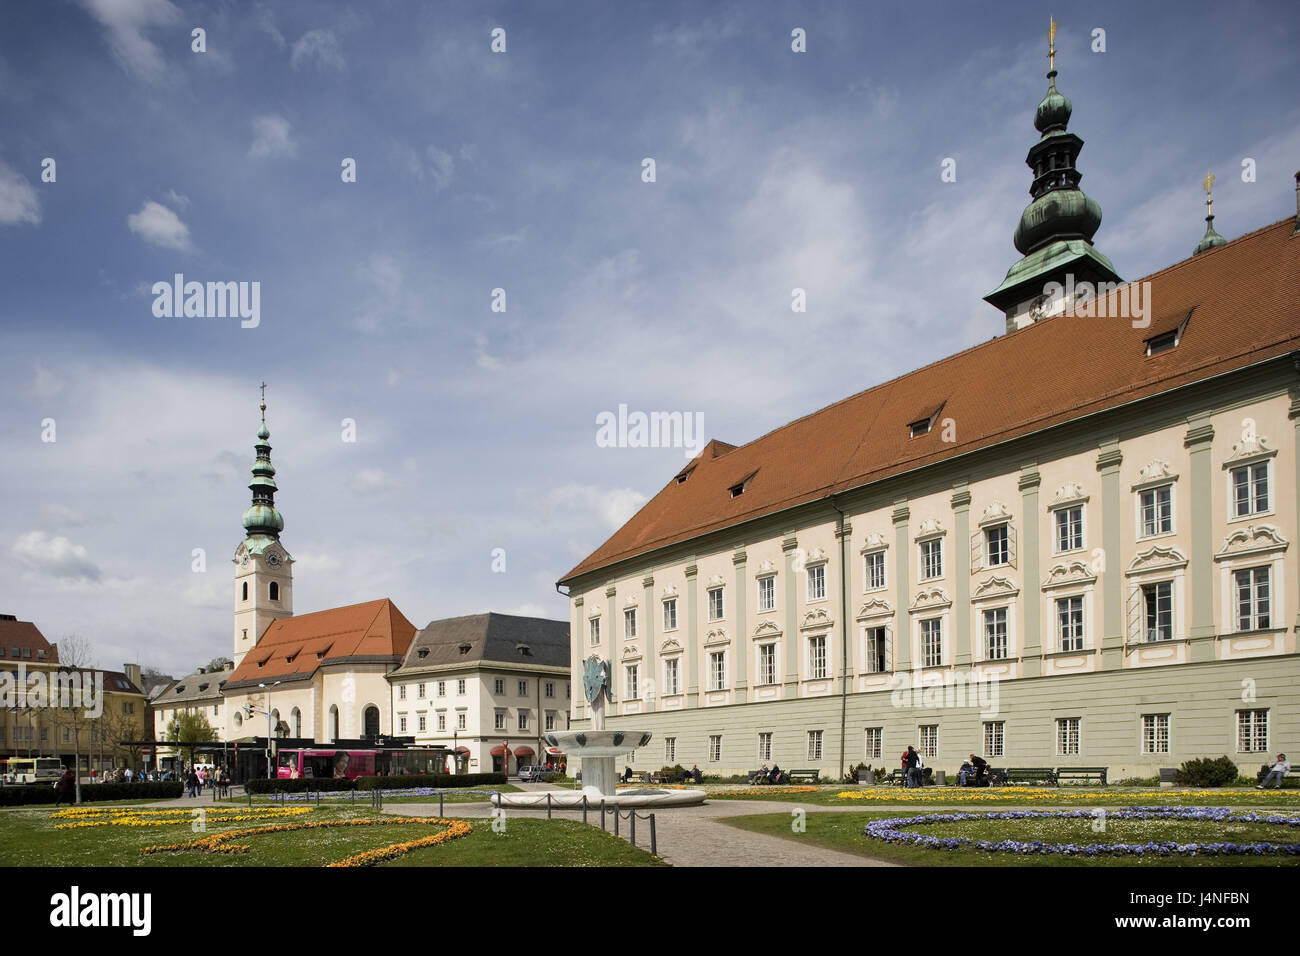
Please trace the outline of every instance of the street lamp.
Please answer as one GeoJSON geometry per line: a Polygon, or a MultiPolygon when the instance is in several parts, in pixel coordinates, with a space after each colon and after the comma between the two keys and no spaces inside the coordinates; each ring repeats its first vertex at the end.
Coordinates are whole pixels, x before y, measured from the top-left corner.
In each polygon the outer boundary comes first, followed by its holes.
{"type": "MultiPolygon", "coordinates": [[[[264,712],[267,719],[267,745],[266,749],[267,769],[267,778],[271,780],[274,776],[271,755],[272,731],[272,714],[269,708],[269,693],[268,696],[268,708],[264,712]]],[[[258,687],[264,691],[279,685],[282,681],[277,681],[269,685],[265,683],[259,683],[258,687]]],[[[247,710],[250,717],[258,712],[251,703],[247,705],[247,710]]]]}

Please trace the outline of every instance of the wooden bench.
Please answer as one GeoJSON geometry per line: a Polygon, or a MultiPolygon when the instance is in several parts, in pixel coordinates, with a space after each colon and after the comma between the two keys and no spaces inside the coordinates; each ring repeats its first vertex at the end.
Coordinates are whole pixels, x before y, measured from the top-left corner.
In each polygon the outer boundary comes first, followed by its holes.
{"type": "Polygon", "coordinates": [[[1059,786],[1055,769],[1039,767],[1040,768],[1009,768],[998,771],[1001,775],[1001,785],[1009,785],[1017,783],[1032,783],[1044,781],[1053,786],[1059,786]]]}
{"type": "Polygon", "coordinates": [[[815,784],[819,783],[820,772],[814,769],[788,770],[788,775],[791,783],[800,782],[815,784]]]}
{"type": "Polygon", "coordinates": [[[1095,782],[1103,786],[1107,786],[1107,779],[1108,767],[1061,767],[1056,770],[1057,786],[1064,780],[1075,780],[1087,782],[1095,782]]]}

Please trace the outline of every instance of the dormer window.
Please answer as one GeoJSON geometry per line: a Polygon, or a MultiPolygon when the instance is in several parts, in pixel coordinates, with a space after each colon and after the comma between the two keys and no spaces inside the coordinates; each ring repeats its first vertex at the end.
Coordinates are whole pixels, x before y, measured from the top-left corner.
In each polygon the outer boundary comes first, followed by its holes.
{"type": "Polygon", "coordinates": [[[472,648],[472,644],[468,642],[463,642],[457,647],[461,654],[467,654],[472,648]]]}
{"type": "Polygon", "coordinates": [[[427,647],[421,647],[417,649],[417,657],[422,659],[428,656],[429,650],[427,647]]]}
{"type": "Polygon", "coordinates": [[[1169,332],[1159,335],[1147,340],[1147,344],[1146,355],[1150,356],[1171,350],[1178,344],[1178,340],[1177,329],[1169,332]]]}
{"type": "Polygon", "coordinates": [[[911,438],[919,437],[929,433],[931,426],[932,419],[927,417],[910,423],[909,428],[911,438]]]}
{"type": "Polygon", "coordinates": [[[731,498],[735,498],[740,496],[746,491],[747,487],[757,473],[756,471],[751,473],[739,482],[729,487],[729,493],[731,498]]]}
{"type": "Polygon", "coordinates": [[[682,484],[687,481],[696,466],[693,463],[688,466],[676,476],[675,481],[676,484],[682,484]]]}

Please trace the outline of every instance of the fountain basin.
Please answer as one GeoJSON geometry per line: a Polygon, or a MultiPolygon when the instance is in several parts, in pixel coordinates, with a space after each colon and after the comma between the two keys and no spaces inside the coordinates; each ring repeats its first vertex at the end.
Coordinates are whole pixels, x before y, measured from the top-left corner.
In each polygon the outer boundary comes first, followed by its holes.
{"type": "Polygon", "coordinates": [[[568,756],[587,757],[614,757],[623,755],[648,744],[652,737],[651,732],[612,730],[587,730],[548,733],[543,736],[548,744],[561,750],[568,756]]]}

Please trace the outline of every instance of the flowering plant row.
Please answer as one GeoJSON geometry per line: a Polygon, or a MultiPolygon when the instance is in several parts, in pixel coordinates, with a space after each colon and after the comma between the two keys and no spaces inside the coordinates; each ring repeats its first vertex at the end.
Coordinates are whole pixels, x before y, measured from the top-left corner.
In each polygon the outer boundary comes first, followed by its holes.
{"type": "MultiPolygon", "coordinates": [[[[135,828],[165,826],[191,822],[196,816],[197,810],[152,810],[137,808],[94,808],[89,812],[76,812],[62,811],[51,814],[52,818],[70,819],[74,822],[56,823],[54,829],[77,829],[115,826],[135,828]]],[[[266,808],[228,808],[200,808],[205,823],[220,824],[250,821],[261,821],[302,815],[313,811],[312,807],[266,808]]]]}
{"type": "Polygon", "coordinates": [[[332,868],[352,868],[373,865],[390,860],[420,848],[437,845],[469,834],[473,828],[468,822],[461,820],[436,819],[428,822],[439,824],[449,824],[448,829],[416,840],[392,845],[367,851],[327,865],[332,868]]]}
{"type": "MultiPolygon", "coordinates": [[[[1048,855],[1055,854],[1083,856],[1112,855],[1300,855],[1300,843],[1247,842],[1183,843],[1166,841],[1137,844],[1109,843],[1056,843],[1012,840],[990,841],[956,837],[938,837],[906,832],[907,827],[974,820],[1095,819],[1095,810],[1079,809],[1056,811],[1010,811],[983,813],[952,813],[897,817],[874,821],[863,828],[866,836],[886,842],[944,850],[974,849],[989,852],[1048,855]]],[[[1300,817],[1248,813],[1236,814],[1228,807],[1187,808],[1183,807],[1134,807],[1130,809],[1107,811],[1106,819],[1161,820],[1272,824],[1294,828],[1300,827],[1300,817]]]]}
{"type": "Polygon", "coordinates": [[[982,803],[1039,801],[1044,802],[1109,802],[1119,799],[1154,799],[1173,795],[1180,798],[1223,797],[1223,791],[1201,790],[1154,790],[1130,791],[1105,789],[1101,790],[1077,788],[1041,788],[1009,786],[992,789],[955,790],[951,788],[923,789],[876,788],[838,792],[836,799],[892,803],[982,803]]]}

